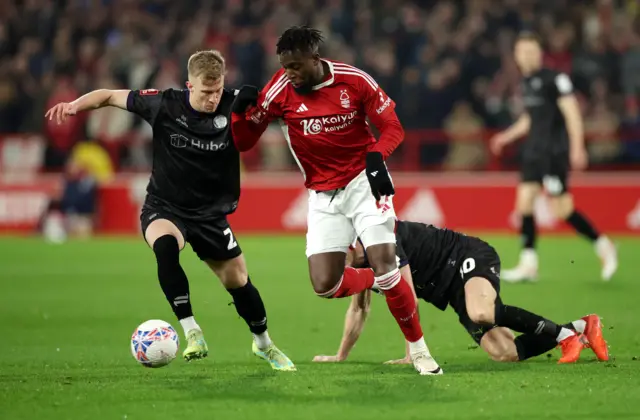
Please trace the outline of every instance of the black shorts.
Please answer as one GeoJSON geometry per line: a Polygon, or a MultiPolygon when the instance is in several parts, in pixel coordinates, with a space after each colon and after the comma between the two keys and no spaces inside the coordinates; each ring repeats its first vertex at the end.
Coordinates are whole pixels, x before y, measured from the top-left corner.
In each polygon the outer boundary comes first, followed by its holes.
{"type": "Polygon", "coordinates": [[[165,208],[154,206],[145,205],[142,210],[140,218],[142,233],[144,235],[148,227],[154,220],[161,219],[166,219],[173,223],[181,232],[186,242],[190,244],[193,250],[201,260],[226,261],[240,256],[242,252],[227,220],[224,216],[214,219],[203,221],[190,220],[176,216],[173,212],[165,208]]]}
{"type": "Polygon", "coordinates": [[[541,184],[550,196],[558,196],[562,195],[568,191],[568,176],[570,167],[568,155],[558,155],[545,158],[524,159],[521,168],[521,182],[533,182],[541,184]]]}
{"type": "Polygon", "coordinates": [[[467,312],[465,296],[465,285],[467,281],[474,277],[481,277],[487,279],[495,289],[499,300],[500,284],[500,273],[501,265],[500,258],[495,249],[485,242],[476,238],[468,238],[467,245],[464,250],[459,256],[460,266],[460,271],[459,275],[453,282],[449,291],[449,304],[458,315],[459,321],[478,345],[482,337],[487,332],[496,326],[491,326],[478,324],[471,321],[467,312]]]}

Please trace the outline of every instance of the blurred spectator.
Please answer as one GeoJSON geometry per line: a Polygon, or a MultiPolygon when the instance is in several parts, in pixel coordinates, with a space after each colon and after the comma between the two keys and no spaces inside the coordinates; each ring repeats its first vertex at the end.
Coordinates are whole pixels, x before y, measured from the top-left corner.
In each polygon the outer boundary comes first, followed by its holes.
{"type": "Polygon", "coordinates": [[[592,84],[591,90],[592,98],[590,108],[586,113],[585,124],[585,131],[589,133],[591,137],[588,146],[590,160],[594,163],[610,163],[614,161],[618,158],[621,149],[618,135],[618,131],[620,119],[612,110],[608,98],[608,91],[606,79],[598,78],[592,84]]]}
{"type": "Polygon", "coordinates": [[[106,151],[96,143],[84,141],[79,143],[74,147],[65,167],[62,192],[60,197],[52,199],[42,217],[41,227],[44,237],[50,241],[59,243],[65,241],[68,236],[77,237],[89,237],[93,232],[95,208],[97,196],[97,188],[99,184],[109,181],[113,175],[113,169],[110,158],[106,151]]]}
{"type": "Polygon", "coordinates": [[[467,170],[476,169],[481,167],[485,164],[487,152],[482,137],[482,130],[484,126],[481,119],[474,112],[470,104],[466,102],[460,102],[455,105],[452,113],[450,114],[445,122],[445,129],[450,141],[449,151],[445,163],[446,169],[467,170]]]}

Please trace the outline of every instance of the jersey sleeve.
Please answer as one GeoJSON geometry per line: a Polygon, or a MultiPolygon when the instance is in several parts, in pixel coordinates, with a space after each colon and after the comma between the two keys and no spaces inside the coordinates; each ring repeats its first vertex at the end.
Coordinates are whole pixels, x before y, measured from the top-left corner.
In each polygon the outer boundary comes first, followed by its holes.
{"type": "Polygon", "coordinates": [[[274,75],[261,91],[258,98],[256,109],[252,110],[251,120],[258,123],[269,122],[278,119],[282,117],[282,107],[280,106],[279,99],[282,95],[282,92],[288,83],[285,72],[282,69],[277,72],[274,75]]]}
{"type": "Polygon", "coordinates": [[[395,103],[383,90],[375,81],[372,77],[365,73],[358,70],[358,91],[365,113],[373,125],[379,130],[380,134],[378,141],[369,151],[380,152],[386,160],[404,138],[404,131],[395,111],[395,103]]]}
{"type": "Polygon", "coordinates": [[[127,110],[140,116],[152,125],[153,125],[158,114],[162,103],[163,92],[155,89],[147,89],[143,90],[131,90],[127,99],[127,110]]]}
{"type": "Polygon", "coordinates": [[[283,70],[279,70],[272,78],[259,94],[256,105],[249,108],[244,115],[232,113],[232,123],[231,127],[235,145],[240,152],[244,152],[253,148],[257,143],[271,121],[281,118],[282,114],[281,109],[276,100],[276,96],[280,94],[286,83],[286,77],[283,70]]]}
{"type": "Polygon", "coordinates": [[[363,76],[359,80],[359,93],[367,116],[373,121],[373,119],[385,119],[391,114],[395,114],[395,103],[384,91],[371,76],[363,72],[363,76]]]}
{"type": "Polygon", "coordinates": [[[553,91],[557,98],[573,94],[574,92],[573,84],[570,77],[565,73],[557,73],[553,75],[552,84],[553,82],[553,91]]]}

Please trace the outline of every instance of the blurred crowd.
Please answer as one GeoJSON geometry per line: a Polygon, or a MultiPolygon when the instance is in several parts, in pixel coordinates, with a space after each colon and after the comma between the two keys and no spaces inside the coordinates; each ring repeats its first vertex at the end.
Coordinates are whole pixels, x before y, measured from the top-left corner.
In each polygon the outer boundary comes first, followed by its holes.
{"type": "MultiPolygon", "coordinates": [[[[46,164],[53,169],[62,167],[76,144],[90,140],[101,144],[118,168],[139,169],[149,167],[149,127],[128,113],[109,108],[78,116],[60,127],[43,119],[45,110],[57,102],[69,101],[95,88],[182,88],[186,79],[186,60],[193,51],[206,48],[219,49],[228,59],[227,86],[263,85],[278,67],[275,46],[278,35],[289,25],[305,23],[323,30],[326,38],[324,56],[356,65],[371,73],[397,103],[397,111],[407,130],[414,130],[410,141],[424,141],[423,162],[450,168],[481,168],[489,159],[480,131],[506,127],[521,110],[518,87],[519,74],[512,57],[513,37],[523,29],[537,30],[546,45],[546,65],[570,73],[579,93],[588,132],[596,139],[590,146],[591,161],[609,163],[640,160],[640,150],[633,136],[640,123],[638,96],[640,89],[640,35],[636,25],[637,1],[507,0],[180,0],[0,0],[0,129],[0,133],[30,132],[43,133],[48,141],[46,164]],[[428,144],[433,129],[446,134],[446,142],[428,144]]],[[[262,167],[282,169],[291,163],[285,146],[276,130],[269,130],[262,145],[262,167]]]]}

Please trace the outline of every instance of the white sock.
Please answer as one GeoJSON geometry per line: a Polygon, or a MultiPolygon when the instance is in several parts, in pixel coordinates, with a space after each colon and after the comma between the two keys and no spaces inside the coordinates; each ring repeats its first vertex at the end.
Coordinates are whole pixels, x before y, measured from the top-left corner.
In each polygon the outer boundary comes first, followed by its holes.
{"type": "Polygon", "coordinates": [[[419,353],[425,353],[429,356],[431,356],[429,349],[424,339],[424,336],[417,341],[415,342],[409,342],[409,345],[410,353],[412,356],[419,353]]]}
{"type": "Polygon", "coordinates": [[[582,319],[578,319],[580,320],[573,321],[572,324],[577,332],[582,333],[584,333],[586,326],[586,321],[582,319]]]}
{"type": "Polygon", "coordinates": [[[556,339],[557,342],[560,342],[569,337],[574,335],[576,334],[572,331],[566,328],[562,327],[560,332],[556,339]]]}
{"type": "Polygon", "coordinates": [[[190,316],[179,321],[184,331],[185,337],[186,337],[188,332],[193,329],[195,329],[202,330],[196,322],[193,316],[190,316]]]}
{"type": "Polygon", "coordinates": [[[256,344],[259,349],[265,349],[273,344],[269,336],[268,331],[266,331],[260,334],[253,334],[254,340],[256,344]]]}

